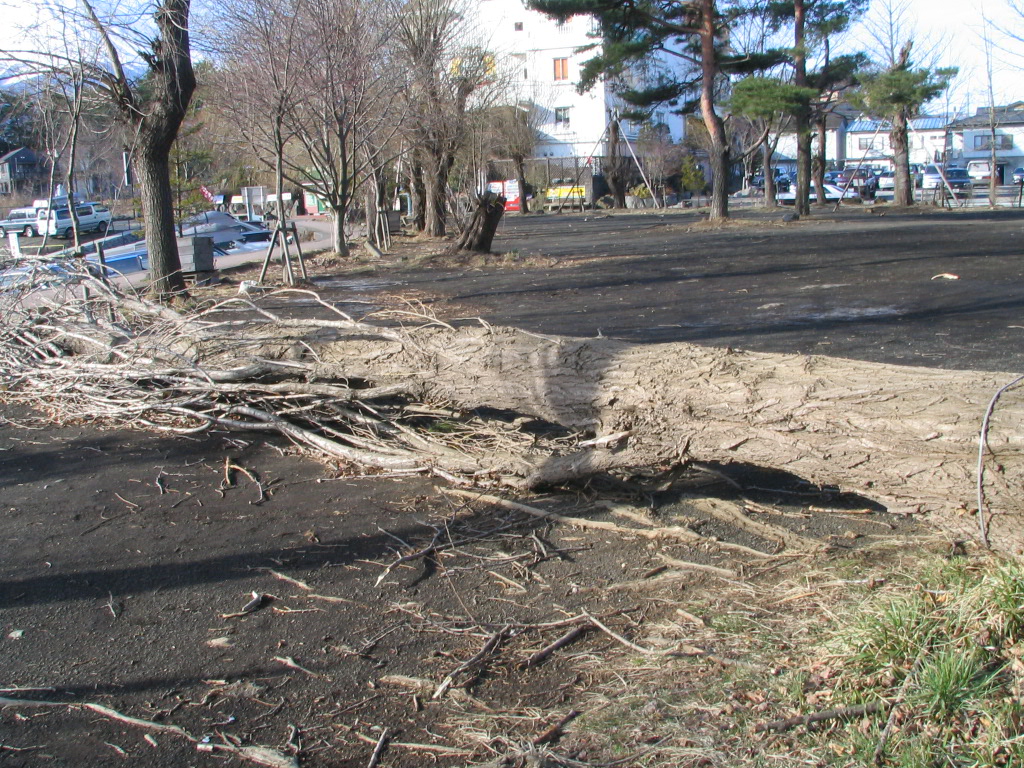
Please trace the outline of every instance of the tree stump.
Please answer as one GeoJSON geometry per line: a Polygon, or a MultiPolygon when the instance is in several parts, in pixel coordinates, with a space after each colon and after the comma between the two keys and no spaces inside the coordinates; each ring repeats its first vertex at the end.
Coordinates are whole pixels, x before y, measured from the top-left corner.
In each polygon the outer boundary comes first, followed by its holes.
{"type": "Polygon", "coordinates": [[[454,247],[454,251],[470,251],[480,253],[489,253],[496,230],[504,213],[506,199],[502,196],[489,191],[477,196],[478,205],[468,226],[454,247]]]}

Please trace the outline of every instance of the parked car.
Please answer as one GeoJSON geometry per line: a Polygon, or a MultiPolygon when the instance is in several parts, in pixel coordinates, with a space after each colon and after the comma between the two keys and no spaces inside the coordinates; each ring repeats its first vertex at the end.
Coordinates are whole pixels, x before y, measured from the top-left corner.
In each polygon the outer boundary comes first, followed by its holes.
{"type": "Polygon", "coordinates": [[[986,160],[972,160],[967,162],[967,173],[973,181],[987,181],[991,179],[992,175],[992,171],[990,161],[986,160]]]}
{"type": "Polygon", "coordinates": [[[858,168],[848,169],[841,171],[835,182],[836,186],[843,187],[847,186],[852,189],[856,189],[862,197],[873,195],[878,188],[878,180],[870,168],[858,168]]]}
{"type": "MultiPolygon", "coordinates": [[[[68,238],[72,237],[74,231],[70,208],[45,208],[38,211],[35,227],[37,233],[68,238]]],[[[78,222],[78,229],[79,233],[93,231],[104,234],[112,222],[112,214],[108,208],[97,203],[83,203],[75,206],[75,212],[78,222]]]]}
{"type": "MultiPolygon", "coordinates": [[[[861,197],[856,190],[852,188],[846,189],[840,186],[832,184],[824,184],[825,202],[837,202],[841,200],[851,202],[861,201],[861,197]]],[[[795,190],[790,190],[776,196],[779,203],[790,205],[795,204],[795,199],[796,195],[795,190]]],[[[813,184],[810,190],[809,198],[811,202],[817,202],[817,193],[813,184]]]]}
{"type": "Polygon", "coordinates": [[[179,224],[178,231],[179,236],[184,237],[204,236],[212,238],[215,252],[220,253],[231,251],[265,248],[272,236],[272,232],[260,226],[241,221],[227,213],[211,211],[194,215],[184,220],[179,224]]]}
{"type": "Polygon", "coordinates": [[[35,224],[36,216],[36,208],[17,208],[10,211],[7,217],[0,221],[0,237],[5,237],[10,232],[17,232],[26,237],[34,236],[38,234],[35,224]]]}
{"type": "Polygon", "coordinates": [[[879,191],[894,191],[895,187],[895,171],[882,171],[877,177],[877,187],[879,191]]]}
{"type": "MultiPolygon", "coordinates": [[[[776,168],[774,171],[774,178],[777,192],[785,191],[791,186],[792,181],[789,175],[776,168]]],[[[751,182],[753,186],[759,189],[763,189],[765,184],[765,178],[763,173],[759,173],[752,178],[751,182]]]]}
{"type": "Polygon", "coordinates": [[[948,186],[958,194],[969,194],[973,192],[973,181],[965,168],[947,168],[943,172],[940,166],[930,165],[924,168],[922,187],[925,190],[936,190],[948,186]]]}
{"type": "Polygon", "coordinates": [[[1020,184],[1024,183],[1024,167],[1018,167],[1013,170],[1012,175],[1012,182],[1015,184],[1020,184]]]}

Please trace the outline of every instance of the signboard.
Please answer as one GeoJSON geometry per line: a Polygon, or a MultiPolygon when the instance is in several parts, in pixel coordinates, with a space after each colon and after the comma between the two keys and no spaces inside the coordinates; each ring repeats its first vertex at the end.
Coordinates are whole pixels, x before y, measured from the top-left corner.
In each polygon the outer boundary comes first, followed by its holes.
{"type": "Polygon", "coordinates": [[[488,182],[488,191],[504,196],[506,198],[505,211],[520,211],[520,197],[519,184],[516,178],[511,180],[488,182]]]}

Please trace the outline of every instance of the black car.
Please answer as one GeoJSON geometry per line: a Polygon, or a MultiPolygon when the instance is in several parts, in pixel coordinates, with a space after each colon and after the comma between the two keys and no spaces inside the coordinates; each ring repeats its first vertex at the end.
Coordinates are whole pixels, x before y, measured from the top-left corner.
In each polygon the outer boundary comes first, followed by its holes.
{"type": "MultiPolygon", "coordinates": [[[[775,175],[775,186],[777,192],[784,192],[789,190],[791,183],[789,176],[782,174],[775,175]]],[[[753,177],[751,181],[752,185],[758,189],[763,189],[765,184],[765,177],[760,174],[753,177]]]]}
{"type": "Polygon", "coordinates": [[[945,170],[946,184],[958,195],[969,195],[973,190],[973,180],[966,169],[960,168],[950,168],[945,170]]]}

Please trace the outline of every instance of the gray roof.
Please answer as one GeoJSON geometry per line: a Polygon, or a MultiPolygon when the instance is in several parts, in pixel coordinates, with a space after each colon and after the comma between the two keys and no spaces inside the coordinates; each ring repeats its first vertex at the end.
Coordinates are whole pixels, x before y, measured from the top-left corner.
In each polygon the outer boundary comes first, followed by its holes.
{"type": "Polygon", "coordinates": [[[39,156],[32,150],[26,147],[20,147],[0,156],[0,164],[7,163],[16,159],[22,162],[35,163],[39,162],[39,156]]]}
{"type": "MultiPolygon", "coordinates": [[[[891,125],[889,121],[877,120],[862,118],[851,123],[847,129],[847,133],[873,133],[877,130],[881,133],[890,131],[891,125]]],[[[941,130],[951,123],[946,117],[924,115],[910,120],[910,126],[912,130],[920,131],[941,130]]]]}
{"type": "MultiPolygon", "coordinates": [[[[1024,125],[1024,102],[1017,102],[1004,106],[995,107],[995,121],[997,125],[1024,125]]],[[[953,123],[953,127],[960,129],[968,128],[988,128],[991,124],[990,107],[982,107],[977,109],[975,115],[958,120],[953,123]]]]}

